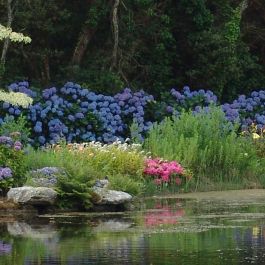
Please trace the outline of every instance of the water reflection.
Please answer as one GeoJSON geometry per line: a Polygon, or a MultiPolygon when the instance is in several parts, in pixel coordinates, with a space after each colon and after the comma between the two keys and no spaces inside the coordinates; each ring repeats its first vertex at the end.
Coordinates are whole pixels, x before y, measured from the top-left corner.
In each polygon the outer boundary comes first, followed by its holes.
{"type": "Polygon", "coordinates": [[[12,245],[4,242],[5,241],[0,240],[0,255],[4,255],[10,253],[11,253],[12,249],[12,245]]]}
{"type": "Polygon", "coordinates": [[[152,211],[148,211],[144,216],[144,222],[146,227],[153,227],[165,225],[174,225],[178,223],[178,219],[184,216],[185,215],[185,211],[184,209],[180,207],[178,203],[175,204],[176,208],[171,205],[166,204],[166,205],[161,204],[163,203],[157,203],[152,211]]]}
{"type": "Polygon", "coordinates": [[[71,265],[86,264],[139,264],[168,265],[172,264],[195,265],[208,265],[265,264],[265,222],[261,215],[264,209],[263,205],[247,207],[229,208],[224,212],[224,205],[210,205],[201,203],[197,204],[189,201],[169,200],[152,200],[145,203],[139,211],[113,217],[84,215],[74,218],[69,216],[53,218],[43,218],[26,222],[22,221],[8,221],[0,224],[0,265],[52,265],[67,264],[71,265]],[[195,231],[191,229],[195,225],[200,226],[204,229],[195,231]],[[187,228],[182,231],[175,228],[187,228]]]}

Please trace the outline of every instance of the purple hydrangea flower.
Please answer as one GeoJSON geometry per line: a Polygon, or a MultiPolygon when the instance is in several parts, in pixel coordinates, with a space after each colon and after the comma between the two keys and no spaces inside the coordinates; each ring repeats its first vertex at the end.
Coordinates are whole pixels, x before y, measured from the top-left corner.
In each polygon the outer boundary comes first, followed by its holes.
{"type": "Polygon", "coordinates": [[[18,151],[22,149],[22,143],[20,141],[16,141],[14,144],[14,149],[18,151]]]}
{"type": "Polygon", "coordinates": [[[12,170],[8,167],[0,167],[0,180],[6,179],[12,177],[12,170]]]}
{"type": "Polygon", "coordinates": [[[0,136],[0,144],[4,144],[9,145],[11,146],[13,143],[13,141],[11,137],[5,136],[0,136]]]}

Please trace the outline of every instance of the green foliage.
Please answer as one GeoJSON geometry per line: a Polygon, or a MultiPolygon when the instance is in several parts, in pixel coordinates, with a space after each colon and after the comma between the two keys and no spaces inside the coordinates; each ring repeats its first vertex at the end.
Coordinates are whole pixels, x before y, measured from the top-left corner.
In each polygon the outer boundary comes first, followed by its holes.
{"type": "Polygon", "coordinates": [[[180,187],[176,185],[159,185],[159,186],[151,179],[146,178],[145,180],[144,187],[144,193],[145,195],[149,195],[151,196],[159,194],[160,195],[168,195],[173,194],[186,192],[190,192],[192,189],[196,184],[195,180],[193,178],[189,179],[184,179],[183,177],[183,183],[180,187]]]}
{"type": "Polygon", "coordinates": [[[13,186],[19,186],[24,184],[25,178],[24,178],[26,170],[24,161],[25,155],[23,151],[21,150],[16,150],[5,145],[1,144],[0,147],[0,165],[5,167],[9,167],[12,171],[12,179],[7,180],[5,183],[5,181],[1,181],[0,183],[0,187],[4,189],[9,188],[13,186]]]}
{"type": "Polygon", "coordinates": [[[131,142],[137,144],[141,144],[142,142],[142,137],[140,132],[139,129],[138,123],[136,121],[132,121],[134,122],[130,125],[130,138],[131,142]]]}
{"type": "Polygon", "coordinates": [[[57,151],[51,149],[45,150],[36,150],[30,149],[27,155],[26,161],[26,165],[28,170],[36,169],[44,167],[57,167],[62,168],[65,174],[58,174],[57,179],[57,190],[59,194],[59,206],[68,208],[89,209],[91,206],[91,188],[95,180],[100,177],[99,173],[93,170],[90,166],[86,164],[86,160],[81,157],[83,155],[72,152],[65,147],[57,151]]]}
{"type": "Polygon", "coordinates": [[[98,143],[94,144],[92,143],[86,148],[80,152],[80,156],[86,161],[86,165],[91,167],[97,172],[104,176],[109,176],[124,175],[136,180],[141,180],[144,164],[144,154],[140,146],[136,144],[130,145],[126,143],[122,144],[118,142],[113,142],[115,143],[109,145],[105,145],[98,143]]]}
{"type": "MultiPolygon", "coordinates": [[[[264,71],[264,51],[263,46],[264,34],[263,30],[264,24],[263,12],[265,4],[260,0],[248,6],[246,10],[242,12],[242,1],[216,0],[181,0],[176,3],[163,0],[126,0],[121,2],[118,9],[118,24],[119,34],[117,56],[117,65],[112,67],[113,44],[114,40],[112,15],[113,1],[99,0],[91,1],[85,4],[83,0],[71,1],[62,1],[42,0],[28,1],[22,0],[17,2],[13,24],[13,28],[23,28],[35,41],[28,47],[12,45],[9,49],[9,55],[3,82],[18,79],[30,79],[34,84],[51,85],[69,80],[87,84],[93,90],[106,93],[115,93],[127,85],[133,88],[143,88],[148,92],[156,96],[174,86],[182,86],[187,84],[193,87],[212,89],[223,100],[231,99],[235,94],[247,93],[254,87],[263,87],[265,82],[264,71]],[[74,54],[80,55],[80,63],[73,63],[74,54]]],[[[4,1],[0,6],[0,23],[6,23],[6,7],[4,1]]]]}
{"type": "Polygon", "coordinates": [[[58,183],[57,184],[57,189],[59,196],[59,206],[63,208],[86,210],[92,207],[92,188],[91,190],[93,175],[87,173],[91,172],[87,172],[86,171],[87,175],[78,176],[69,174],[64,175],[60,175],[57,179],[58,183]]]}
{"type": "Polygon", "coordinates": [[[21,141],[24,144],[22,145],[27,145],[29,139],[30,133],[30,128],[27,124],[26,118],[23,116],[19,116],[16,120],[12,117],[14,116],[6,116],[3,123],[1,124],[0,129],[0,135],[11,136],[12,136],[13,139],[21,141]]]}
{"type": "Polygon", "coordinates": [[[109,180],[111,184],[111,189],[123,191],[133,195],[138,195],[142,193],[145,189],[143,179],[133,179],[132,177],[124,175],[118,174],[114,175],[110,175],[109,177],[109,180]]]}
{"type": "Polygon", "coordinates": [[[62,157],[57,154],[59,153],[54,152],[49,151],[51,150],[42,150],[40,149],[36,150],[31,147],[28,146],[25,151],[27,155],[26,155],[25,159],[25,163],[27,171],[45,167],[54,167],[58,166],[62,158],[62,157]]]}
{"type": "Polygon", "coordinates": [[[76,145],[67,145],[63,144],[59,145],[54,148],[40,150],[28,149],[25,163],[27,171],[45,167],[59,167],[67,174],[59,174],[58,177],[57,189],[60,197],[60,206],[70,208],[88,209],[92,206],[92,202],[95,198],[91,189],[94,184],[96,179],[101,179],[108,176],[112,188],[128,192],[135,195],[141,193],[143,189],[143,180],[142,175],[144,163],[144,155],[137,144],[130,146],[126,144],[115,143],[111,145],[103,145],[99,143],[91,143],[90,146],[76,145]]]}
{"type": "Polygon", "coordinates": [[[197,185],[205,185],[213,183],[242,183],[243,180],[256,182],[260,178],[264,178],[264,173],[260,164],[261,163],[256,155],[255,149],[248,141],[237,136],[237,126],[233,125],[226,120],[222,111],[218,108],[211,108],[209,113],[202,112],[201,114],[195,115],[190,112],[183,112],[179,118],[174,117],[167,118],[159,124],[155,125],[145,143],[145,148],[153,154],[151,155],[162,157],[169,160],[176,160],[186,167],[191,169],[197,182],[197,185]]]}
{"type": "MultiPolygon", "coordinates": [[[[190,67],[185,71],[189,79],[189,84],[195,84],[201,87],[212,88],[215,93],[223,100],[231,99],[236,93],[247,93],[251,87],[262,86],[264,81],[264,68],[259,65],[256,57],[250,54],[247,46],[242,40],[242,34],[240,26],[242,21],[241,6],[234,8],[230,1],[216,1],[210,5],[211,9],[216,10],[215,13],[211,13],[206,27],[195,27],[193,24],[194,30],[188,31],[188,42],[184,48],[184,55],[188,53],[191,59],[191,65],[186,65],[190,67]],[[191,51],[186,48],[190,47],[191,51]]],[[[201,20],[201,14],[194,9],[190,15],[193,21],[201,20]]],[[[204,6],[209,12],[210,10],[205,1],[200,2],[204,2],[204,6]]],[[[189,5],[187,3],[187,10],[189,5]]]]}

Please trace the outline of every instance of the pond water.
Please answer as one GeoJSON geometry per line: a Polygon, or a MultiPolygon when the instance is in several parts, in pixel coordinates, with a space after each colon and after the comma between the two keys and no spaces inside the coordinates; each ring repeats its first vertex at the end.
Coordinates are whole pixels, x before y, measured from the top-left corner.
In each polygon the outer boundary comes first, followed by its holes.
{"type": "Polygon", "coordinates": [[[201,199],[191,198],[149,198],[141,200],[134,211],[122,213],[69,213],[53,215],[44,215],[28,220],[0,217],[0,265],[38,265],[65,264],[69,265],[88,264],[135,264],[160,265],[179,264],[184,265],[209,264],[213,265],[250,264],[265,264],[265,198],[242,200],[242,198],[228,199],[206,197],[201,199]]]}

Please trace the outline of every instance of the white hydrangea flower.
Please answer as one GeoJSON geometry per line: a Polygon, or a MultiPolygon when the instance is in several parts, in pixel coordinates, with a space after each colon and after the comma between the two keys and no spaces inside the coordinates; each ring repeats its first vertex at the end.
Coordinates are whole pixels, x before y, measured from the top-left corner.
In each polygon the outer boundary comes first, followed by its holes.
{"type": "Polygon", "coordinates": [[[32,98],[23,93],[17,92],[5,92],[0,90],[0,100],[6,102],[7,102],[13,105],[20,106],[26,108],[30,105],[32,104],[33,100],[32,98]]]}
{"type": "Polygon", "coordinates": [[[31,42],[31,38],[22,34],[22,33],[13,32],[11,28],[4,27],[4,26],[0,24],[0,41],[5,39],[8,38],[13,42],[22,42],[26,44],[31,42]]]}

